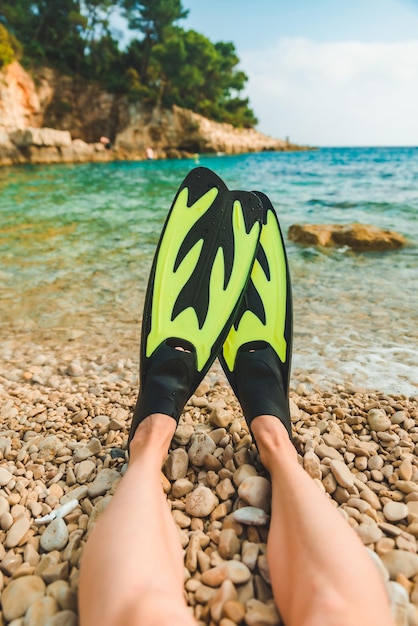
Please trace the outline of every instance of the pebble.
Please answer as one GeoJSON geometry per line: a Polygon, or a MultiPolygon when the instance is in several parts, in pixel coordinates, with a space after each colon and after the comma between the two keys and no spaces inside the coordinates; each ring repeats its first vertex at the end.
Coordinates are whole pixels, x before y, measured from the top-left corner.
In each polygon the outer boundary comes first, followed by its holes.
{"type": "Polygon", "coordinates": [[[112,496],[106,496],[96,503],[91,511],[89,516],[87,530],[90,531],[93,527],[107,506],[110,502],[112,496]]]}
{"type": "Polygon", "coordinates": [[[45,626],[50,618],[56,613],[57,613],[58,607],[56,600],[49,596],[45,596],[36,600],[29,608],[25,616],[24,622],[24,626],[45,626]]]}
{"type": "Polygon", "coordinates": [[[115,486],[115,482],[119,481],[121,477],[120,473],[114,469],[106,468],[101,470],[93,481],[88,488],[88,494],[90,498],[95,498],[104,494],[115,486]]]}
{"type": "Polygon", "coordinates": [[[49,584],[46,590],[46,594],[51,597],[55,599],[57,603],[59,608],[63,610],[68,609],[72,611],[77,611],[77,595],[71,588],[67,581],[63,580],[57,580],[49,584]]]}
{"type": "Polygon", "coordinates": [[[233,518],[236,522],[252,526],[263,526],[267,525],[269,521],[269,517],[264,510],[254,507],[243,507],[233,512],[233,518]]]}
{"type": "Polygon", "coordinates": [[[366,545],[374,543],[380,540],[383,536],[381,529],[375,523],[369,524],[371,523],[361,523],[356,529],[356,531],[362,541],[366,545]]]}
{"type": "Polygon", "coordinates": [[[175,498],[180,498],[188,493],[193,490],[194,485],[191,481],[186,478],[181,478],[176,480],[172,486],[172,493],[175,498]]]}
{"type": "Polygon", "coordinates": [[[7,533],[5,544],[5,548],[14,548],[20,544],[27,533],[30,527],[30,521],[26,516],[22,515],[14,521],[7,533]]]}
{"type": "Polygon", "coordinates": [[[325,444],[333,448],[338,450],[344,448],[345,446],[345,442],[343,436],[342,438],[338,436],[332,434],[326,433],[324,433],[323,438],[325,444]]]}
{"type": "Polygon", "coordinates": [[[0,467],[0,486],[4,486],[8,484],[12,479],[13,477],[11,473],[4,467],[0,467]]]}
{"type": "Polygon", "coordinates": [[[278,626],[280,622],[279,616],[276,608],[273,602],[266,603],[266,604],[256,599],[251,599],[247,602],[246,607],[245,622],[247,626],[278,626]]]}
{"type": "Polygon", "coordinates": [[[13,525],[13,518],[12,514],[8,511],[7,511],[2,514],[2,515],[0,519],[0,526],[3,531],[9,531],[9,530],[13,525]]]}
{"type": "Polygon", "coordinates": [[[218,499],[210,489],[204,486],[199,486],[191,492],[187,494],[186,498],[185,507],[186,513],[194,517],[204,517],[209,515],[219,503],[218,499]]]}
{"type": "Polygon", "coordinates": [[[64,610],[56,613],[49,619],[45,626],[77,626],[78,622],[77,614],[71,610],[64,610]]]}
{"type": "Polygon", "coordinates": [[[61,505],[67,505],[70,501],[75,500],[80,500],[86,497],[88,493],[88,487],[84,485],[79,486],[74,488],[69,491],[61,497],[60,502],[61,505]]]}
{"type": "Polygon", "coordinates": [[[234,471],[233,476],[233,481],[236,487],[239,487],[244,480],[248,478],[253,476],[257,476],[257,471],[254,466],[247,463],[244,463],[234,471]]]}
{"type": "Polygon", "coordinates": [[[44,596],[45,590],[45,584],[41,578],[32,575],[18,578],[11,581],[3,591],[1,596],[3,613],[4,617],[8,622],[24,616],[29,607],[33,605],[36,601],[44,596]]]}
{"type": "Polygon", "coordinates": [[[225,579],[213,597],[211,601],[210,611],[212,619],[217,623],[221,620],[223,609],[226,603],[230,601],[235,601],[237,598],[237,592],[231,580],[225,579]]]}
{"type": "Polygon", "coordinates": [[[18,569],[21,565],[23,561],[22,554],[16,554],[13,550],[9,550],[3,558],[0,565],[0,569],[5,575],[9,576],[13,576],[18,569]]]}
{"type": "Polygon", "coordinates": [[[234,529],[225,529],[221,531],[219,537],[218,550],[221,557],[227,560],[233,558],[234,555],[239,553],[241,546],[241,542],[236,533],[234,529]]]}
{"type": "Polygon", "coordinates": [[[331,447],[325,444],[320,444],[315,447],[315,453],[318,457],[322,459],[324,458],[328,458],[336,460],[343,461],[343,457],[338,451],[331,447]]]}
{"type": "Polygon", "coordinates": [[[67,526],[62,518],[56,518],[48,525],[45,531],[41,534],[40,544],[43,550],[50,552],[54,550],[60,550],[64,548],[68,542],[69,534],[67,526]]]}
{"type": "Polygon", "coordinates": [[[390,419],[385,412],[376,408],[374,408],[369,410],[367,417],[368,423],[372,431],[378,431],[382,432],[390,429],[392,424],[390,419]]]}
{"type": "Polygon", "coordinates": [[[68,563],[66,560],[65,562],[53,563],[49,566],[44,569],[42,573],[42,578],[47,584],[66,579],[68,577],[69,567],[68,563]]]}
{"type": "Polygon", "coordinates": [[[206,571],[202,573],[200,579],[202,583],[211,587],[218,587],[227,579],[231,581],[232,583],[240,585],[248,581],[251,577],[251,573],[247,566],[239,561],[231,560],[206,571]]]}
{"type": "Polygon", "coordinates": [[[200,584],[196,590],[195,595],[196,601],[200,604],[206,604],[213,598],[216,593],[216,589],[203,584],[200,584]]]}
{"type": "Polygon", "coordinates": [[[409,597],[408,593],[404,587],[398,583],[393,581],[389,581],[386,588],[387,588],[392,615],[397,626],[408,626],[408,619],[409,597]]]}
{"type": "Polygon", "coordinates": [[[391,550],[382,555],[381,559],[389,573],[391,579],[395,581],[397,574],[403,574],[409,579],[415,576],[418,572],[418,555],[404,550],[391,550]]]}
{"type": "MultiPolygon", "coordinates": [[[[136,398],[137,364],[119,355],[123,340],[113,354],[94,347],[90,356],[76,332],[60,346],[60,353],[10,339],[0,347],[6,357],[0,361],[0,378],[6,394],[0,409],[2,428],[0,439],[0,585],[4,613],[12,606],[19,611],[4,622],[17,626],[77,626],[77,591],[79,564],[86,538],[112,497],[122,474],[126,471],[126,443],[131,412],[136,398]],[[18,582],[38,580],[38,593],[18,589],[19,602],[8,603],[8,596],[18,582]],[[35,524],[33,520],[55,514],[75,500],[75,508],[66,510],[64,519],[35,524]],[[62,542],[47,537],[58,524],[63,532],[62,542]],[[13,354],[13,379],[5,377],[13,354]]],[[[233,393],[216,371],[217,365],[190,401],[176,431],[161,477],[185,556],[185,590],[199,626],[210,622],[222,626],[280,624],[272,598],[266,554],[271,487],[233,393]]],[[[311,380],[291,392],[291,413],[300,462],[356,531],[375,562],[389,592],[398,626],[418,626],[418,561],[417,548],[418,530],[417,401],[403,396],[392,397],[356,389],[319,392],[311,380]]]]}
{"type": "Polygon", "coordinates": [[[167,477],[170,480],[175,481],[179,479],[185,478],[187,474],[189,459],[187,452],[182,448],[177,448],[172,450],[168,456],[164,466],[167,477]]]}
{"type": "Polygon", "coordinates": [[[259,545],[255,543],[248,541],[244,541],[242,545],[242,561],[252,572],[256,565],[259,552],[259,545]]]}
{"type": "Polygon", "coordinates": [[[100,440],[96,438],[92,438],[90,442],[87,445],[76,448],[73,455],[73,459],[74,463],[78,463],[87,459],[92,456],[94,456],[100,453],[102,449],[102,446],[100,440]]]}
{"type": "Polygon", "coordinates": [[[383,509],[383,513],[386,519],[390,522],[396,522],[401,520],[407,517],[408,513],[408,508],[406,504],[401,502],[389,502],[384,505],[383,509]]]}
{"type": "Polygon", "coordinates": [[[261,509],[267,513],[270,511],[271,491],[271,484],[267,479],[261,476],[250,476],[242,481],[238,489],[238,496],[241,498],[252,507],[261,509]]]}
{"type": "Polygon", "coordinates": [[[191,424],[182,423],[178,425],[173,437],[174,441],[179,445],[184,446],[188,444],[194,432],[194,426],[191,424]]]}
{"type": "Polygon", "coordinates": [[[401,464],[398,469],[400,479],[402,480],[409,481],[411,480],[413,473],[413,467],[410,459],[406,458],[402,460],[401,464]]]}
{"type": "Polygon", "coordinates": [[[233,412],[219,407],[213,409],[209,417],[209,423],[217,427],[222,428],[226,428],[233,422],[234,418],[233,412]]]}
{"type": "Polygon", "coordinates": [[[76,481],[79,483],[84,483],[89,481],[94,473],[96,468],[96,464],[90,460],[85,460],[80,462],[76,470],[76,481]]]}
{"type": "Polygon", "coordinates": [[[191,464],[197,467],[200,467],[204,465],[204,460],[205,456],[213,453],[216,449],[216,445],[212,438],[205,432],[195,432],[191,439],[191,443],[188,452],[188,456],[191,464]]]}
{"type": "Polygon", "coordinates": [[[314,479],[322,479],[322,474],[321,467],[319,458],[312,450],[305,452],[303,459],[303,465],[306,472],[314,479]]]}
{"type": "Polygon", "coordinates": [[[354,477],[345,463],[341,461],[332,459],[330,463],[330,468],[334,477],[339,485],[344,488],[351,488],[354,483],[354,477]]]}
{"type": "Polygon", "coordinates": [[[63,446],[62,440],[54,435],[49,435],[39,443],[39,456],[45,461],[52,461],[63,446]]]}
{"type": "MultiPolygon", "coordinates": [[[[4,513],[9,512],[10,506],[8,500],[2,496],[0,496],[0,518],[4,513]]],[[[3,469],[5,469],[0,467],[0,471],[3,469]]],[[[10,474],[10,478],[7,482],[11,479],[11,475],[10,474]]]]}
{"type": "Polygon", "coordinates": [[[270,577],[268,564],[267,559],[267,554],[263,554],[258,557],[257,563],[258,569],[263,579],[270,585],[271,582],[270,577]]]}

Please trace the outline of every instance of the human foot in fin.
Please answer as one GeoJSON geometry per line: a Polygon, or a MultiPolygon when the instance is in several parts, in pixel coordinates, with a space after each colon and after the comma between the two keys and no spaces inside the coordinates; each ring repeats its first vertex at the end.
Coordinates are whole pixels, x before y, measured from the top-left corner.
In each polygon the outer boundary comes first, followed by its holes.
{"type": "Polygon", "coordinates": [[[258,196],[250,192],[230,191],[219,177],[210,170],[200,167],[191,171],[179,188],[164,226],[153,262],[145,300],[142,326],[140,364],[140,391],[134,413],[128,445],[139,423],[150,414],[161,413],[170,416],[178,421],[185,404],[202,380],[216,357],[226,337],[244,293],[256,253],[263,215],[262,204],[258,196]]]}
{"type": "Polygon", "coordinates": [[[290,371],[292,340],[292,301],[290,277],[283,238],[274,208],[266,195],[260,192],[255,192],[263,202],[264,214],[262,230],[256,258],[246,290],[232,327],[222,349],[220,360],[226,375],[242,407],[244,415],[249,426],[254,418],[261,415],[272,415],[278,417],[285,426],[290,438],[292,437],[288,393],[290,371]]]}

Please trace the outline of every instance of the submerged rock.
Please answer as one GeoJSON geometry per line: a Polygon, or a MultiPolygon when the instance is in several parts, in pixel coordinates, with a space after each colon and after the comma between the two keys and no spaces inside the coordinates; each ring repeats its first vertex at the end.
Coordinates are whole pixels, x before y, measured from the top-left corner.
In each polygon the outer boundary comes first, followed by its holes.
{"type": "Polygon", "coordinates": [[[346,246],[357,252],[378,251],[392,250],[401,248],[406,245],[406,239],[398,233],[384,229],[372,225],[354,224],[340,225],[302,224],[295,224],[290,227],[288,233],[289,239],[302,245],[330,247],[337,246],[346,246]]]}

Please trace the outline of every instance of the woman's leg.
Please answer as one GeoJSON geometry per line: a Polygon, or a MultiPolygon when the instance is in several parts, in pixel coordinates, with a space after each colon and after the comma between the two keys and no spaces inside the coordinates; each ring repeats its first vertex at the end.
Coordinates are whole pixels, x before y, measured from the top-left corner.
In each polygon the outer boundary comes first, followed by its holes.
{"type": "Polygon", "coordinates": [[[80,626],[158,626],[178,624],[193,626],[195,621],[186,605],[183,590],[184,565],[178,532],[167,506],[160,479],[161,467],[176,427],[176,421],[164,415],[156,414],[150,416],[140,423],[130,445],[130,459],[128,468],[108,506],[89,537],[82,558],[79,591],[80,626]]]}
{"type": "Polygon", "coordinates": [[[375,566],[357,536],[330,501],[318,488],[298,462],[296,452],[283,425],[276,417],[265,415],[254,418],[250,426],[256,440],[262,462],[271,474],[272,486],[272,514],[267,549],[270,573],[275,600],[286,626],[359,626],[364,623],[370,626],[393,626],[386,593],[375,566]]]}

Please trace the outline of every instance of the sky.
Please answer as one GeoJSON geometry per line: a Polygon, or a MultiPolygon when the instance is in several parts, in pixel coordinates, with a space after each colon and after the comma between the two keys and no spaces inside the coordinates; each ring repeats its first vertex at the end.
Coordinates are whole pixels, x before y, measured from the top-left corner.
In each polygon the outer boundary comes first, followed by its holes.
{"type": "Polygon", "coordinates": [[[193,28],[213,41],[233,41],[241,61],[240,68],[249,76],[245,93],[259,121],[257,129],[273,137],[288,138],[295,143],[319,146],[418,146],[418,0],[182,0],[183,7],[189,10],[188,18],[178,23],[184,28],[193,28]]]}

